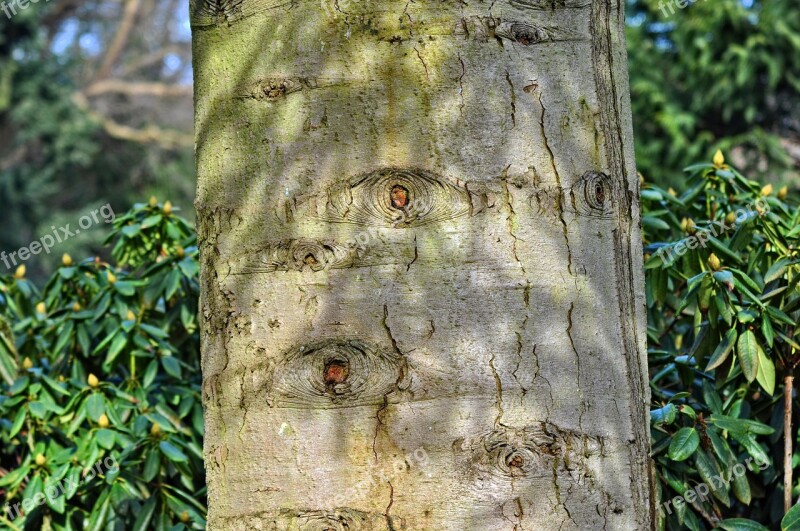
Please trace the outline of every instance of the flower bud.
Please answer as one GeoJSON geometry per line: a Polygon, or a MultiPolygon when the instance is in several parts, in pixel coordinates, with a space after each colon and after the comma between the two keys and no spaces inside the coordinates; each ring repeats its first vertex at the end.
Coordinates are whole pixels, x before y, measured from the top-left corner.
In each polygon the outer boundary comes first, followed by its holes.
{"type": "Polygon", "coordinates": [[[27,370],[32,368],[33,367],[33,363],[31,359],[29,357],[25,357],[22,364],[23,369],[27,370]]]}
{"type": "Polygon", "coordinates": [[[36,465],[40,466],[40,467],[45,465],[47,461],[46,457],[42,454],[40,453],[36,455],[35,460],[36,465]]]}
{"type": "Polygon", "coordinates": [[[785,200],[788,195],[788,186],[784,186],[778,191],[777,195],[778,199],[783,200],[785,200]]]}
{"type": "Polygon", "coordinates": [[[14,277],[18,280],[23,279],[26,273],[26,266],[23,264],[18,267],[15,272],[14,277]]]}
{"type": "Polygon", "coordinates": [[[157,206],[158,202],[156,196],[151,196],[149,200],[149,206],[153,207],[157,206]]]}
{"type": "Polygon", "coordinates": [[[36,312],[40,314],[45,314],[47,310],[46,311],[46,306],[44,302],[39,302],[36,306],[36,312]]]}
{"type": "Polygon", "coordinates": [[[87,383],[91,388],[95,388],[99,386],[99,380],[95,375],[90,373],[87,379],[87,383]]]}
{"type": "Polygon", "coordinates": [[[773,192],[773,188],[772,184],[768,184],[761,188],[761,195],[764,196],[768,196],[773,192]]]}
{"type": "Polygon", "coordinates": [[[62,264],[66,267],[68,267],[72,265],[73,261],[71,257],[68,253],[64,253],[62,257],[62,264]]]}
{"type": "Polygon", "coordinates": [[[170,201],[166,201],[163,206],[162,209],[164,214],[169,215],[171,214],[173,207],[170,201]]]}
{"type": "Polygon", "coordinates": [[[719,258],[713,253],[709,256],[709,257],[707,261],[708,266],[714,271],[718,271],[721,267],[721,263],[719,258]]]}
{"type": "Polygon", "coordinates": [[[107,428],[110,424],[110,422],[106,414],[103,414],[99,417],[98,422],[98,426],[101,428],[107,428]]]}
{"type": "Polygon", "coordinates": [[[723,154],[721,150],[718,149],[714,155],[712,161],[715,167],[719,169],[723,167],[725,163],[725,159],[723,154]]]}

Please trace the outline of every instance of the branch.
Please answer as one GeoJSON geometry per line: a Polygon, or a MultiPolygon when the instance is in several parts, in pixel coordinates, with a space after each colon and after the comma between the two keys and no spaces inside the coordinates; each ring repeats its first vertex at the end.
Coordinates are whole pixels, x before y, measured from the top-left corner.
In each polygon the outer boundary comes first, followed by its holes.
{"type": "Polygon", "coordinates": [[[137,129],[123,125],[91,109],[85,96],[81,93],[75,93],[72,98],[74,103],[91,117],[99,122],[107,134],[113,138],[145,144],[156,143],[163,147],[172,149],[182,147],[192,146],[194,142],[193,136],[178,131],[162,129],[156,126],[148,126],[143,129],[137,129]]]}
{"type": "Polygon", "coordinates": [[[94,80],[100,80],[106,78],[110,75],[111,70],[122,52],[126,44],[141,5],[141,0],[127,0],[125,5],[121,23],[114,38],[107,51],[95,76],[94,80]]]}
{"type": "Polygon", "coordinates": [[[190,85],[172,85],[155,82],[128,82],[123,80],[113,79],[107,79],[91,83],[82,93],[87,96],[96,96],[108,93],[119,93],[133,96],[138,95],[144,95],[160,97],[181,97],[192,96],[194,88],[190,85]]]}
{"type": "Polygon", "coordinates": [[[793,456],[792,425],[792,408],[793,376],[789,371],[784,378],[784,402],[784,512],[787,513],[792,506],[792,491],[793,479],[792,460],[793,456]]]}

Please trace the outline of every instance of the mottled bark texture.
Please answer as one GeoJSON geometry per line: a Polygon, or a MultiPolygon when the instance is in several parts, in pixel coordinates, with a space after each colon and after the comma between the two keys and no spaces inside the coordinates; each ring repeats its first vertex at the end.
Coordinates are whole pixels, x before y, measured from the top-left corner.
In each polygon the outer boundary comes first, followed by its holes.
{"type": "Polygon", "coordinates": [[[453,530],[650,529],[650,480],[641,244],[628,96],[622,0],[283,0],[196,0],[192,5],[195,61],[199,231],[202,249],[203,364],[210,530],[453,530]]]}

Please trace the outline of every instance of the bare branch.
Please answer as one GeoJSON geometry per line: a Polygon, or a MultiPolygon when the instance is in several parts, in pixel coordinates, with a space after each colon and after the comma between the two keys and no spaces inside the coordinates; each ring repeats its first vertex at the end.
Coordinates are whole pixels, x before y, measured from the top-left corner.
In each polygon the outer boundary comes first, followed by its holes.
{"type": "Polygon", "coordinates": [[[129,36],[134,24],[141,5],[141,0],[127,0],[124,9],[122,20],[113,41],[109,47],[95,76],[95,80],[100,80],[109,77],[112,69],[122,52],[127,42],[129,36]]]}
{"type": "Polygon", "coordinates": [[[179,97],[192,96],[193,90],[192,85],[172,85],[154,82],[133,82],[117,79],[106,79],[90,84],[82,93],[87,96],[96,96],[109,93],[117,93],[131,95],[144,95],[162,97],[179,97]]]}
{"type": "Polygon", "coordinates": [[[146,144],[154,143],[166,148],[172,149],[182,147],[193,146],[194,140],[192,136],[178,131],[165,129],[152,125],[146,127],[142,129],[138,129],[123,125],[91,109],[88,101],[82,93],[75,93],[72,98],[74,103],[99,122],[108,135],[117,139],[146,144]]]}

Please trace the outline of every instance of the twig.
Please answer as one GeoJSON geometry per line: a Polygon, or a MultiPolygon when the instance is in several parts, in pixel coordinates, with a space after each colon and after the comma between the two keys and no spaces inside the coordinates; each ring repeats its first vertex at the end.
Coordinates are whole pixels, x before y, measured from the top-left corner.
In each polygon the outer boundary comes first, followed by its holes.
{"type": "Polygon", "coordinates": [[[784,379],[784,512],[788,512],[792,505],[792,495],[793,475],[792,462],[793,454],[792,423],[792,410],[793,376],[790,368],[784,379]]]}

